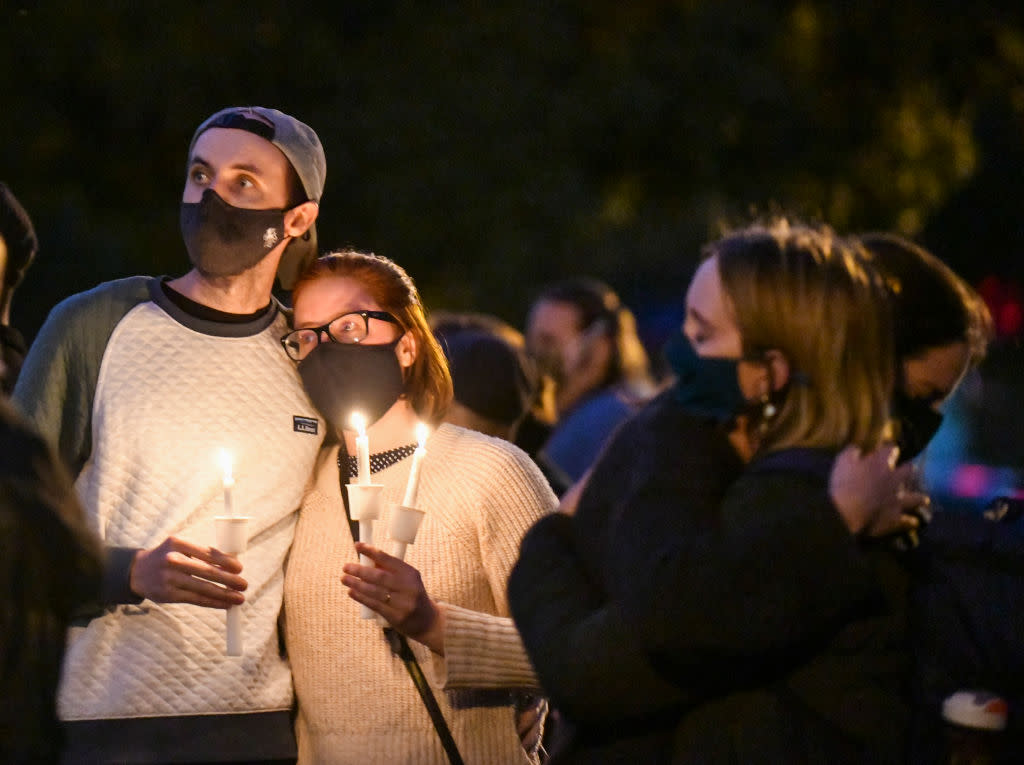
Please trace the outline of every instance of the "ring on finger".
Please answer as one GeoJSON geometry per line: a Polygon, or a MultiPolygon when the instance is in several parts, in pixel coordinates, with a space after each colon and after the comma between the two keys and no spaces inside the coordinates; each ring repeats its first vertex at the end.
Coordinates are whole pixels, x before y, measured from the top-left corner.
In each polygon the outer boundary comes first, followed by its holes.
{"type": "Polygon", "coordinates": [[[387,591],[385,597],[384,596],[384,601],[386,604],[390,604],[392,593],[389,591],[387,591]]]}

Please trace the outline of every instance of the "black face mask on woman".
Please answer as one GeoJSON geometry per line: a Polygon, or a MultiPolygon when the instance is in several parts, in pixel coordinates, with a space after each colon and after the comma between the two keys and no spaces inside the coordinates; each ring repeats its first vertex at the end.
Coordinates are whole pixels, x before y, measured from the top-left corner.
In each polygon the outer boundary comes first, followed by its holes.
{"type": "Polygon", "coordinates": [[[676,399],[697,413],[711,416],[721,421],[727,420],[743,410],[747,403],[739,386],[737,369],[739,360],[735,359],[700,357],[694,350],[688,338],[680,332],[673,334],[664,346],[663,353],[676,376],[674,388],[676,399]]]}
{"type": "Polygon", "coordinates": [[[346,344],[331,342],[322,343],[310,352],[298,365],[298,371],[304,387],[312,402],[327,422],[338,430],[351,429],[350,418],[355,411],[366,417],[366,425],[371,425],[381,418],[404,392],[405,387],[401,368],[395,352],[398,340],[391,343],[378,345],[346,344]]]}
{"type": "Polygon", "coordinates": [[[898,390],[893,397],[892,414],[898,425],[896,442],[899,447],[899,463],[912,459],[920,454],[938,431],[943,421],[943,415],[932,408],[932,402],[928,399],[911,397],[898,390]]]}
{"type": "Polygon", "coordinates": [[[256,265],[284,238],[284,209],[257,210],[234,207],[226,202],[211,188],[204,190],[200,203],[181,203],[180,224],[185,245],[191,262],[202,275],[213,277],[235,276],[256,265]]]}

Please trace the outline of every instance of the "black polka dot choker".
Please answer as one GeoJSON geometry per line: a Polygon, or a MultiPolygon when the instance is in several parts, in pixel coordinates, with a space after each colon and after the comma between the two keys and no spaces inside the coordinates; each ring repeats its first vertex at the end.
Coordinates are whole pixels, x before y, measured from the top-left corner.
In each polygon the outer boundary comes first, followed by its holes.
{"type": "MultiPolygon", "coordinates": [[[[411,444],[370,455],[370,470],[371,474],[379,472],[412,455],[417,447],[417,444],[411,444]]],[[[348,456],[348,463],[349,475],[354,477],[358,474],[357,456],[348,456]]],[[[342,458],[339,454],[338,467],[342,467],[342,458]]]]}

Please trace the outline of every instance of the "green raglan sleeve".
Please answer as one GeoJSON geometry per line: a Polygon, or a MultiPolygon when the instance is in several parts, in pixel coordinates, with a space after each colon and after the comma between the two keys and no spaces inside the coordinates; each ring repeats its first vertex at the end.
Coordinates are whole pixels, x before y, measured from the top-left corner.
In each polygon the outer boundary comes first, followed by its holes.
{"type": "Polygon", "coordinates": [[[136,305],[149,299],[152,277],[137,276],[102,284],[92,290],[69,297],[53,309],[30,347],[12,397],[15,404],[45,439],[52,444],[73,477],[77,476],[91,453],[91,427],[93,400],[105,348],[113,330],[128,311],[136,305]]]}
{"type": "MultiPolygon", "coordinates": [[[[135,276],[102,284],[91,290],[69,297],[53,309],[30,347],[12,397],[15,404],[57,452],[73,478],[77,477],[90,455],[93,402],[104,353],[110,337],[118,323],[135,306],[150,299],[152,289],[158,289],[158,281],[150,277],[135,276]]],[[[136,550],[106,547],[100,604],[139,602],[127,583],[130,569],[136,550]]],[[[96,610],[99,606],[83,609],[87,611],[96,610]]]]}

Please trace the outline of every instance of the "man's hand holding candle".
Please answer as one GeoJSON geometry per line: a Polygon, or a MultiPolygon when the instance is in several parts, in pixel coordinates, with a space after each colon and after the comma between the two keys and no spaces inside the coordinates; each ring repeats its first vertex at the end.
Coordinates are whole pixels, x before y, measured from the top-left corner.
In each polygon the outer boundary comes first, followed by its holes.
{"type": "Polygon", "coordinates": [[[380,614],[399,632],[425,645],[439,655],[444,656],[445,607],[433,601],[425,590],[419,570],[373,546],[360,542],[355,545],[358,553],[367,557],[375,566],[350,563],[344,565],[342,583],[349,588],[349,597],[380,614]]]}
{"type": "Polygon", "coordinates": [[[247,587],[247,581],[239,575],[243,567],[237,557],[220,551],[215,548],[196,545],[171,535],[158,546],[150,550],[140,550],[136,555],[130,574],[130,588],[136,595],[157,602],[178,602],[213,608],[225,609],[242,604],[245,599],[243,593],[247,587]]]}

